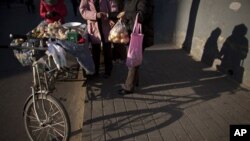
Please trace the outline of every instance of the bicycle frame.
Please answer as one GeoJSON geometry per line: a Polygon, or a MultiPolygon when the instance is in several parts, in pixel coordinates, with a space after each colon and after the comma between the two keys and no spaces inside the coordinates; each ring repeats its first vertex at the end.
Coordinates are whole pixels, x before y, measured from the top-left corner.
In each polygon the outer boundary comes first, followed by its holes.
{"type": "Polygon", "coordinates": [[[10,44],[10,47],[17,50],[14,51],[15,55],[19,61],[24,67],[28,65],[32,67],[32,74],[33,80],[31,88],[31,94],[26,100],[23,111],[24,123],[26,131],[30,140],[41,140],[41,135],[45,134],[44,139],[53,139],[63,141],[69,140],[70,126],[69,118],[65,109],[63,105],[57,98],[50,95],[55,88],[55,84],[57,79],[61,76],[67,79],[64,75],[68,73],[67,68],[59,69],[57,65],[56,65],[50,52],[47,53],[48,48],[36,42],[37,41],[42,42],[40,41],[44,39],[32,39],[27,38],[25,42],[21,44],[14,42],[10,44]]]}
{"type": "MultiPolygon", "coordinates": [[[[42,108],[45,114],[46,118],[45,122],[42,122],[39,117],[37,113],[36,106],[35,95],[38,94],[43,94],[43,96],[46,96],[50,91],[48,86],[52,84],[48,84],[48,77],[47,73],[53,73],[56,69],[57,70],[56,68],[51,70],[51,60],[50,56],[47,56],[46,54],[46,58],[45,62],[48,61],[49,63],[42,64],[44,63],[39,63],[39,59],[37,62],[33,57],[32,71],[33,75],[33,86],[31,87],[32,91],[31,97],[32,97],[34,108],[35,115],[40,124],[42,125],[48,120],[48,116],[44,109],[44,104],[42,104],[43,106],[42,108]],[[40,68],[39,67],[40,64],[46,66],[48,70],[50,71],[46,72],[44,68],[40,68]],[[41,78],[41,73],[43,74],[45,86],[42,85],[41,78]],[[42,72],[38,72],[41,70],[42,69],[42,72]]],[[[53,76],[52,74],[51,76],[53,76]]],[[[54,79],[53,77],[52,79],[54,79]]],[[[54,85],[53,83],[52,85],[54,85]]]]}

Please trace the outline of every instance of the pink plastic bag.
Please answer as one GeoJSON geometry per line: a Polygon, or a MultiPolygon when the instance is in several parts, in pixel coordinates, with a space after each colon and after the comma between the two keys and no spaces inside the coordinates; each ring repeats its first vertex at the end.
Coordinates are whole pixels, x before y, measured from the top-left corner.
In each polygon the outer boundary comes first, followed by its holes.
{"type": "Polygon", "coordinates": [[[143,36],[141,29],[141,25],[142,24],[138,23],[138,13],[136,16],[133,30],[131,34],[130,42],[128,51],[127,56],[126,64],[129,68],[139,66],[142,62],[143,57],[142,52],[142,47],[144,34],[143,36]]]}

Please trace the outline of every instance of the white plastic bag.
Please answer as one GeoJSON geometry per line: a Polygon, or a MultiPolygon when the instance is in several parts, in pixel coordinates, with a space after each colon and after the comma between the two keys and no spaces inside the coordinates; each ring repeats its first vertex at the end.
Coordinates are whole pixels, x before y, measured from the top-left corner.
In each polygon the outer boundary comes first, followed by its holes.
{"type": "Polygon", "coordinates": [[[118,20],[118,21],[111,30],[108,38],[110,42],[116,43],[127,44],[129,41],[129,37],[125,24],[120,20],[118,20]]]}

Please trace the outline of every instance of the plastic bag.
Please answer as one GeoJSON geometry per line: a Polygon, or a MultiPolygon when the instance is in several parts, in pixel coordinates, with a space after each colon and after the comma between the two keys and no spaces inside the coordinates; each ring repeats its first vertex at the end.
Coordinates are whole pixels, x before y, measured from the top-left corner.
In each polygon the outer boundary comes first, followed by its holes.
{"type": "Polygon", "coordinates": [[[108,38],[110,42],[117,43],[127,44],[129,41],[129,37],[125,24],[120,20],[118,20],[118,21],[111,30],[108,38]]]}
{"type": "Polygon", "coordinates": [[[21,64],[23,66],[28,66],[32,65],[32,50],[13,50],[14,54],[17,59],[21,64]]]}

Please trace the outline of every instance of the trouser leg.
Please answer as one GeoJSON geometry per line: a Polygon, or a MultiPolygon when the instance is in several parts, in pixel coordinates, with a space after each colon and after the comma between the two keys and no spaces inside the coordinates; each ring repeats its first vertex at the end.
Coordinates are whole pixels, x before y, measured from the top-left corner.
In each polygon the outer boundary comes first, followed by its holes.
{"type": "Polygon", "coordinates": [[[128,91],[133,91],[135,87],[138,83],[139,79],[139,66],[137,67],[130,68],[129,67],[128,72],[127,78],[123,87],[123,89],[127,90],[128,91]]]}
{"type": "Polygon", "coordinates": [[[100,61],[101,46],[100,44],[93,44],[92,47],[92,53],[93,59],[95,66],[95,73],[98,74],[99,73],[100,61]]]}
{"type": "Polygon", "coordinates": [[[125,60],[126,58],[126,51],[127,53],[125,45],[121,44],[114,44],[114,60],[121,59],[121,60],[125,60]]]}
{"type": "Polygon", "coordinates": [[[118,58],[118,54],[117,47],[118,45],[115,43],[113,43],[112,56],[112,58],[115,62],[118,58]]]}
{"type": "Polygon", "coordinates": [[[73,8],[74,15],[77,16],[78,5],[79,5],[77,0],[71,0],[73,8]]]}
{"type": "Polygon", "coordinates": [[[104,59],[105,69],[105,74],[110,75],[111,75],[112,67],[113,69],[112,59],[112,55],[111,44],[109,43],[104,43],[103,46],[104,59]]]}

